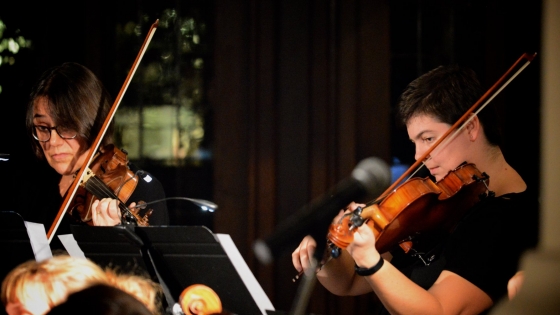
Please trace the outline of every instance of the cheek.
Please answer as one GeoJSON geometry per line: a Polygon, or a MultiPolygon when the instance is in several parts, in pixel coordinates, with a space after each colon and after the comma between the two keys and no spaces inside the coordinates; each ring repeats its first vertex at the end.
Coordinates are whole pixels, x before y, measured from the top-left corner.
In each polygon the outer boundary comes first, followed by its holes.
{"type": "Polygon", "coordinates": [[[73,152],[78,156],[84,153],[87,149],[87,145],[85,141],[81,139],[73,139],[70,141],[68,141],[68,145],[71,147],[72,151],[73,152]]]}
{"type": "Polygon", "coordinates": [[[456,169],[460,164],[466,161],[468,149],[461,141],[454,141],[444,149],[439,159],[442,164],[449,171],[456,169]]]}
{"type": "Polygon", "coordinates": [[[43,151],[43,152],[47,151],[48,147],[48,142],[39,142],[39,145],[43,151]]]}

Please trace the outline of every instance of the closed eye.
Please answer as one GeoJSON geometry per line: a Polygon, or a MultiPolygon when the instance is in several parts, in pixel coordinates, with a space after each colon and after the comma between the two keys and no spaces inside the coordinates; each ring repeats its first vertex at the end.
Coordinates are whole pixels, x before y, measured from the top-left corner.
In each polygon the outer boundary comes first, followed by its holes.
{"type": "Polygon", "coordinates": [[[424,137],[426,138],[422,138],[422,141],[426,143],[430,143],[434,141],[435,139],[435,137],[424,137]]]}

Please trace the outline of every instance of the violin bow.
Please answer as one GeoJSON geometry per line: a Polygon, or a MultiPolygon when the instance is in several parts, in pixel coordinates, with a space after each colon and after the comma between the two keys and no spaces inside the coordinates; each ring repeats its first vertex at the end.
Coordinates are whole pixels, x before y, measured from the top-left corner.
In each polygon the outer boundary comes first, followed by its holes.
{"type": "Polygon", "coordinates": [[[151,26],[149,31],[126,78],[124,83],[115,100],[96,138],[90,147],[88,154],[84,163],[76,175],[76,180],[74,180],[67,193],[56,217],[47,234],[48,243],[50,243],[56,231],[74,196],[77,191],[79,184],[82,180],[86,170],[92,161],[95,153],[99,148],[99,146],[118,107],[132,79],[157,28],[160,20],[158,18],[151,26]]]}
{"type": "Polygon", "coordinates": [[[537,53],[530,54],[525,52],[499,79],[490,89],[482,95],[478,101],[474,104],[456,121],[454,125],[450,127],[442,137],[441,137],[397,179],[376,199],[371,204],[377,203],[384,199],[389,193],[395,189],[397,185],[403,181],[405,177],[409,176],[415,168],[417,172],[421,163],[422,165],[429,158],[431,153],[445,140],[445,144],[448,144],[474,116],[472,113],[477,114],[493,100],[506,86],[526,68],[535,57],[537,53]],[[512,75],[509,74],[514,71],[523,60],[526,60],[524,64],[512,75]],[[448,137],[454,130],[456,132],[447,140],[448,137]],[[485,103],[480,106],[483,101],[485,103]]]}

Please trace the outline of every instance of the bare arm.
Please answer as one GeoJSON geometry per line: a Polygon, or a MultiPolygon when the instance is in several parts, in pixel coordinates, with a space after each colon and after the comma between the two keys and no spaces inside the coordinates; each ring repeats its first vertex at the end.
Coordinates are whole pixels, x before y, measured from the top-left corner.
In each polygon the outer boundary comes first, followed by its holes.
{"type": "MultiPolygon", "coordinates": [[[[344,296],[347,295],[358,295],[373,291],[366,281],[361,277],[357,277],[354,272],[354,261],[350,255],[344,249],[339,257],[326,261],[317,274],[317,278],[322,285],[333,294],[344,296]]],[[[292,261],[294,266],[298,272],[306,270],[312,266],[311,260],[313,259],[317,245],[316,241],[310,236],[306,236],[292,254],[292,261]]],[[[334,219],[333,222],[337,222],[345,212],[341,211],[334,219]]],[[[359,204],[351,203],[348,209],[354,209],[359,204]]]]}
{"type": "MultiPolygon", "coordinates": [[[[356,277],[354,271],[354,262],[351,256],[346,251],[342,251],[340,257],[331,259],[321,266],[317,274],[317,278],[322,285],[333,294],[344,296],[347,295],[358,295],[373,291],[366,281],[361,277],[356,277]]],[[[306,236],[302,241],[298,247],[292,254],[292,258],[294,266],[298,272],[306,270],[312,266],[311,259],[312,259],[317,245],[315,240],[310,236],[306,236]]]]}
{"type": "MultiPolygon", "coordinates": [[[[363,277],[381,301],[391,314],[478,314],[492,305],[492,301],[489,296],[480,289],[465,279],[454,273],[444,270],[429,290],[425,290],[409,279],[390,263],[386,261],[382,268],[372,275],[363,277]]],[[[375,241],[372,230],[363,224],[354,235],[354,241],[346,248],[358,266],[365,268],[373,267],[381,258],[375,247],[375,241]]]]}

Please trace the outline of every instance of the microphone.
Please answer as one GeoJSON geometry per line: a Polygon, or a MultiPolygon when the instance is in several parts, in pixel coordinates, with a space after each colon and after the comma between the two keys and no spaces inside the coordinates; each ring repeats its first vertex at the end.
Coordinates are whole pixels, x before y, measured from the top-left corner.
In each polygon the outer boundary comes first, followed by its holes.
{"type": "Polygon", "coordinates": [[[341,181],[325,195],[313,201],[280,223],[272,234],[265,240],[258,239],[253,245],[254,253],[261,263],[268,264],[281,254],[286,247],[300,241],[307,235],[311,235],[318,243],[317,253],[319,250],[321,237],[326,237],[328,229],[334,217],[351,202],[367,195],[379,196],[390,184],[391,178],[390,166],[381,159],[376,157],[370,157],[359,162],[352,172],[351,176],[341,181]]]}

